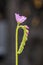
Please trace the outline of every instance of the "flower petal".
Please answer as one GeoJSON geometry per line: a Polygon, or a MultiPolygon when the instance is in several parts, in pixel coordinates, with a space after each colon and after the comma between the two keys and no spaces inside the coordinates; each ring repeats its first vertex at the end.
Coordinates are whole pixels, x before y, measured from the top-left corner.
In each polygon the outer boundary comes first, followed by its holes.
{"type": "Polygon", "coordinates": [[[19,14],[16,14],[15,12],[15,17],[17,22],[19,22],[20,18],[19,14]]]}
{"type": "Polygon", "coordinates": [[[28,17],[22,16],[21,15],[20,23],[23,23],[27,18],[28,17]]]}
{"type": "Polygon", "coordinates": [[[28,17],[22,16],[18,15],[20,14],[15,13],[15,17],[17,22],[21,23],[25,21],[27,18],[28,17]]]}

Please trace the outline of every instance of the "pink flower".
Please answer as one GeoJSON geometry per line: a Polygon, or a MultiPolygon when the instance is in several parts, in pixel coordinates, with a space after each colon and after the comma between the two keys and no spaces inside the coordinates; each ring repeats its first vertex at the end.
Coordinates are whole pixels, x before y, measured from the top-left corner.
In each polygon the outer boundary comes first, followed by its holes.
{"type": "Polygon", "coordinates": [[[26,29],[26,33],[28,37],[29,31],[29,27],[26,25],[24,25],[26,29]]]}
{"type": "Polygon", "coordinates": [[[19,23],[23,23],[27,18],[28,17],[22,16],[18,15],[20,14],[15,13],[15,17],[17,22],[19,23]]]}
{"type": "Polygon", "coordinates": [[[25,24],[26,29],[28,29],[30,28],[26,25],[25,24]]]}

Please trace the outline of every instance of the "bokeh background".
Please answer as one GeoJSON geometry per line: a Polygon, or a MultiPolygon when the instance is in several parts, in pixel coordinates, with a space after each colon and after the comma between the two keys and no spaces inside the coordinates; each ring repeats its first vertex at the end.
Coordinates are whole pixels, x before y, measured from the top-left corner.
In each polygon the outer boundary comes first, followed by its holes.
{"type": "MultiPolygon", "coordinates": [[[[21,15],[23,15],[27,17],[27,20],[22,24],[24,25],[25,24],[29,26],[30,28],[30,34],[28,36],[28,42],[27,40],[25,48],[22,54],[20,55],[19,56],[19,65],[43,65],[43,0],[0,0],[0,65],[16,65],[15,62],[16,61],[15,58],[15,40],[16,26],[17,24],[15,19],[15,15],[13,14],[18,13],[21,15]]],[[[19,35],[19,46],[21,41],[22,40],[23,32],[20,28],[19,35]]]]}

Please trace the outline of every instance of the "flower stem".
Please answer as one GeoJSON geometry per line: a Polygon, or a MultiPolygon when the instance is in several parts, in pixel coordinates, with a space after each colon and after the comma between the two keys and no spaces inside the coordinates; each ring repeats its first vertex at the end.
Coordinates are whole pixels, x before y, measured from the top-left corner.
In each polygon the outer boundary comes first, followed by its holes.
{"type": "Polygon", "coordinates": [[[18,47],[18,26],[17,24],[16,33],[16,65],[18,65],[18,53],[17,55],[18,47]]]}
{"type": "Polygon", "coordinates": [[[19,28],[22,28],[24,31],[24,26],[17,24],[16,33],[16,65],[18,65],[18,32],[19,28]]]}

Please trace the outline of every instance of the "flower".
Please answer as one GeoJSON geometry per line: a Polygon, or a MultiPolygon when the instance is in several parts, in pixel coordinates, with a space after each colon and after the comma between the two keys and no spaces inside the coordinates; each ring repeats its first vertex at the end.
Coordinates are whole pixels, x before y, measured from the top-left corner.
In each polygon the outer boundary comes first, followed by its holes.
{"type": "Polygon", "coordinates": [[[22,16],[18,15],[20,14],[15,13],[15,16],[17,23],[23,23],[27,18],[28,17],[22,16]]]}
{"type": "Polygon", "coordinates": [[[26,29],[28,29],[30,28],[26,25],[24,25],[26,29]]]}
{"type": "Polygon", "coordinates": [[[26,28],[26,34],[28,37],[29,31],[29,27],[26,25],[23,26],[26,28]]]}

